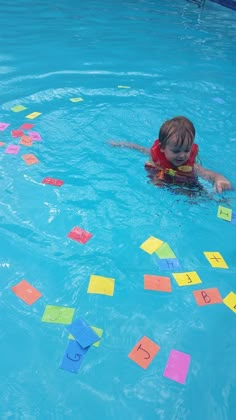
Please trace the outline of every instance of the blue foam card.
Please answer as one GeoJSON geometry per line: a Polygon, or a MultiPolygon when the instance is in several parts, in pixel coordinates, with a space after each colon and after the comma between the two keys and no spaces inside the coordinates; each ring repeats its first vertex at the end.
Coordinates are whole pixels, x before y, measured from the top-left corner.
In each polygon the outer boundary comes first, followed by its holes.
{"type": "Polygon", "coordinates": [[[88,324],[81,318],[80,318],[71,323],[67,328],[72,335],[82,348],[85,348],[100,340],[100,338],[88,324]]]}
{"type": "Polygon", "coordinates": [[[232,217],[231,222],[232,224],[236,224],[236,211],[232,211],[232,217]]]}
{"type": "Polygon", "coordinates": [[[79,369],[84,358],[84,356],[88,350],[88,348],[82,348],[77,341],[73,340],[69,340],[69,342],[66,350],[60,365],[59,367],[62,369],[66,370],[73,373],[77,373],[79,369]]]}
{"type": "Polygon", "coordinates": [[[177,270],[181,269],[181,267],[178,259],[174,258],[169,258],[167,259],[162,259],[158,260],[158,265],[160,270],[167,271],[177,270]]]}

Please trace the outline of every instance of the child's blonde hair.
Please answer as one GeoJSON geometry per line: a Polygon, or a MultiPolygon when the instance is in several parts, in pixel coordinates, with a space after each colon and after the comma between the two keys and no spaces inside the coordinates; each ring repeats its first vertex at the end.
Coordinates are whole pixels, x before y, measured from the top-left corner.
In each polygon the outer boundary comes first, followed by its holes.
{"type": "Polygon", "coordinates": [[[195,133],[195,129],[193,123],[187,118],[183,116],[178,116],[164,122],[161,127],[159,133],[159,140],[161,147],[165,148],[169,140],[174,140],[176,145],[180,147],[186,142],[187,147],[191,147],[194,141],[195,133]]]}

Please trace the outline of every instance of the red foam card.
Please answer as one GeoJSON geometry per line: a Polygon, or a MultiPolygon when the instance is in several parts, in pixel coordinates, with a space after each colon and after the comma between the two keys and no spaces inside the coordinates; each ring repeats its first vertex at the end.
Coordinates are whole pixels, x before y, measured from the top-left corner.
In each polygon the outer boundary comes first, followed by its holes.
{"type": "Polygon", "coordinates": [[[153,290],[166,292],[170,292],[172,291],[171,286],[171,282],[169,277],[160,276],[150,275],[144,275],[144,289],[149,290],[153,290]]]}
{"type": "Polygon", "coordinates": [[[90,233],[86,231],[85,231],[79,227],[76,226],[69,232],[67,236],[71,239],[72,239],[83,244],[85,244],[93,235],[90,233]]]}
{"type": "Polygon", "coordinates": [[[25,280],[24,279],[16,285],[11,288],[12,291],[20,298],[25,302],[30,305],[31,305],[43,295],[25,280]]]}
{"type": "Polygon", "coordinates": [[[61,186],[64,184],[64,181],[49,177],[47,177],[43,179],[42,183],[56,186],[60,187],[61,186]]]}
{"type": "Polygon", "coordinates": [[[128,356],[131,359],[140,366],[145,369],[147,368],[157,353],[160,349],[160,347],[154,342],[147,337],[145,335],[135,346],[131,351],[128,356]]]}
{"type": "Polygon", "coordinates": [[[24,134],[25,133],[21,130],[20,129],[16,130],[12,130],[11,133],[12,137],[16,138],[18,137],[22,137],[24,134]]]}
{"type": "Polygon", "coordinates": [[[29,130],[34,127],[34,124],[26,123],[24,123],[20,128],[20,129],[25,130],[29,130]]]}

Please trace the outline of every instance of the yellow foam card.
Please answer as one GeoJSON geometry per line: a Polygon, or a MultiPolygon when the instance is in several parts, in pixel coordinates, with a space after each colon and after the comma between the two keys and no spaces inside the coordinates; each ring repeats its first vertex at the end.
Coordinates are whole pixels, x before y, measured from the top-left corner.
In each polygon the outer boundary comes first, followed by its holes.
{"type": "Polygon", "coordinates": [[[33,119],[39,116],[40,115],[42,114],[39,112],[34,112],[32,113],[27,115],[26,118],[31,119],[33,119]]]}
{"type": "Polygon", "coordinates": [[[10,109],[14,112],[20,112],[27,109],[25,106],[21,105],[17,105],[12,108],[10,109]]]}
{"type": "MultiPolygon", "coordinates": [[[[91,326],[90,326],[97,335],[101,338],[102,338],[103,333],[103,329],[97,327],[91,326]]],[[[101,346],[100,345],[100,340],[98,340],[98,341],[92,344],[92,346],[97,347],[101,346]]],[[[68,338],[74,340],[75,340],[75,339],[72,334],[69,334],[68,338]]]]}
{"type": "Polygon", "coordinates": [[[191,272],[175,273],[172,273],[172,274],[176,281],[179,286],[186,286],[198,284],[202,282],[198,275],[195,271],[191,272]]]}
{"type": "Polygon", "coordinates": [[[228,306],[235,314],[236,312],[236,294],[234,292],[230,292],[223,300],[223,301],[227,307],[228,306]]]}
{"type": "Polygon", "coordinates": [[[76,98],[70,98],[69,100],[72,102],[79,102],[84,101],[84,99],[80,97],[76,98]]]}
{"type": "Polygon", "coordinates": [[[153,236],[150,236],[148,239],[141,244],[140,248],[146,252],[150,254],[154,253],[164,242],[161,240],[153,236]]]}
{"type": "Polygon", "coordinates": [[[163,243],[163,245],[155,252],[157,256],[161,259],[173,258],[177,258],[176,257],[174,253],[168,244],[169,243],[163,243]]]}
{"type": "Polygon", "coordinates": [[[119,85],[116,87],[126,89],[130,88],[130,86],[123,85],[119,85]]]}
{"type": "Polygon", "coordinates": [[[98,294],[102,294],[110,296],[113,296],[114,292],[114,288],[115,280],[112,278],[102,277],[104,276],[91,275],[89,284],[87,292],[90,293],[98,294]]]}
{"type": "Polygon", "coordinates": [[[227,221],[231,221],[232,219],[232,209],[221,206],[218,207],[217,217],[223,219],[227,221]]]}
{"type": "Polygon", "coordinates": [[[204,254],[207,259],[211,265],[212,267],[219,268],[228,268],[228,266],[223,258],[219,252],[204,252],[204,254]]]}

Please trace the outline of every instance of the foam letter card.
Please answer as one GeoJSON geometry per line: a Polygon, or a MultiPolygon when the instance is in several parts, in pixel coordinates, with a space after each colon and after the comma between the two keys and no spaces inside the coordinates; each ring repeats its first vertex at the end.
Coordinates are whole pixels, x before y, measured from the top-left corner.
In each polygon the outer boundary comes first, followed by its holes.
{"type": "Polygon", "coordinates": [[[77,373],[79,369],[84,358],[84,356],[88,350],[88,348],[82,348],[77,341],[73,340],[69,340],[69,342],[67,348],[60,365],[59,367],[64,370],[66,370],[72,373],[77,373]]]}
{"type": "Polygon", "coordinates": [[[140,366],[145,369],[147,368],[157,353],[160,349],[160,347],[154,342],[150,339],[145,336],[141,338],[141,339],[135,346],[131,351],[128,356],[128,357],[140,366]]]}
{"type": "Polygon", "coordinates": [[[67,236],[71,239],[83,244],[85,244],[93,235],[90,233],[84,230],[77,226],[76,226],[69,232],[67,236]]]}
{"type": "Polygon", "coordinates": [[[42,141],[42,139],[39,133],[38,132],[30,131],[32,132],[28,132],[28,134],[33,141],[42,141]]]}
{"type": "Polygon", "coordinates": [[[170,292],[172,291],[170,278],[169,277],[150,275],[144,275],[144,289],[147,290],[152,290],[166,292],[170,292]]]}
{"type": "Polygon", "coordinates": [[[0,131],[4,131],[10,124],[6,123],[0,122],[0,131]]]}
{"type": "Polygon", "coordinates": [[[31,119],[33,119],[41,115],[42,114],[38,112],[34,112],[26,116],[26,118],[31,119]]]}
{"type": "Polygon", "coordinates": [[[80,97],[75,97],[77,98],[71,98],[69,99],[70,101],[75,103],[78,102],[84,101],[84,99],[80,97]]]}
{"type": "MultiPolygon", "coordinates": [[[[97,347],[101,346],[100,345],[100,341],[103,335],[103,329],[93,326],[90,326],[94,332],[98,335],[99,339],[99,340],[92,344],[92,346],[97,347]]],[[[69,334],[68,338],[72,340],[76,339],[73,336],[73,335],[69,334]]]]}
{"type": "Polygon", "coordinates": [[[189,367],[190,361],[190,355],[187,354],[176,350],[171,350],[163,376],[164,376],[172,380],[180,383],[183,384],[185,383],[189,367]]]}
{"type": "Polygon", "coordinates": [[[204,252],[204,254],[207,259],[211,265],[212,267],[217,268],[228,268],[228,266],[219,252],[204,252]]]}
{"type": "Polygon", "coordinates": [[[19,150],[20,150],[20,146],[10,144],[5,150],[4,153],[9,154],[14,154],[14,155],[18,154],[19,150]]]}
{"type": "Polygon", "coordinates": [[[61,186],[64,184],[64,181],[49,177],[47,177],[43,179],[42,182],[42,183],[51,185],[60,187],[61,186]]]}
{"type": "Polygon", "coordinates": [[[12,108],[10,109],[14,112],[20,112],[27,109],[25,106],[21,105],[17,105],[12,108]]]}
{"type": "Polygon", "coordinates": [[[17,137],[21,137],[25,134],[24,133],[22,130],[18,129],[16,130],[12,130],[11,133],[12,137],[17,138],[17,137]]]}
{"type": "Polygon", "coordinates": [[[43,295],[25,280],[24,279],[16,285],[12,287],[11,288],[12,291],[21,299],[26,303],[29,305],[31,305],[36,301],[43,295]]]}
{"type": "Polygon", "coordinates": [[[70,333],[81,346],[81,347],[85,348],[90,346],[95,343],[99,340],[99,337],[89,325],[81,318],[80,318],[76,320],[70,325],[67,328],[70,333]]]}
{"type": "Polygon", "coordinates": [[[102,294],[110,296],[114,296],[114,290],[115,280],[112,278],[102,277],[104,276],[91,275],[89,284],[87,292],[89,293],[96,294],[102,294]]]}
{"type": "Polygon", "coordinates": [[[60,306],[46,305],[44,313],[42,318],[42,322],[56,323],[65,324],[71,324],[73,317],[75,309],[73,308],[66,307],[60,306]]]}
{"type": "Polygon", "coordinates": [[[219,206],[218,208],[217,217],[227,221],[231,221],[232,217],[232,210],[230,208],[222,207],[224,206],[219,206]]]}
{"type": "Polygon", "coordinates": [[[140,248],[146,252],[150,254],[154,253],[164,242],[156,237],[150,236],[148,239],[141,244],[140,248]]]}
{"type": "Polygon", "coordinates": [[[224,304],[230,308],[235,314],[236,312],[236,294],[234,292],[230,292],[223,300],[224,304]]]}
{"type": "Polygon", "coordinates": [[[156,252],[155,250],[156,255],[161,259],[171,259],[176,258],[175,254],[174,253],[170,247],[167,243],[164,243],[156,252]]]}
{"type": "Polygon", "coordinates": [[[26,123],[24,123],[21,127],[20,125],[20,129],[24,130],[28,130],[34,127],[34,124],[26,123]]]}
{"type": "Polygon", "coordinates": [[[32,142],[31,138],[25,135],[24,134],[21,138],[20,142],[19,143],[19,144],[30,147],[31,145],[32,147],[32,142]]]}
{"type": "Polygon", "coordinates": [[[176,273],[172,273],[172,274],[176,281],[179,286],[186,286],[198,284],[202,282],[197,273],[193,271],[193,272],[176,273]]]}
{"type": "Polygon", "coordinates": [[[160,270],[167,271],[172,271],[178,269],[180,270],[181,268],[179,261],[177,258],[168,258],[164,259],[159,259],[158,262],[158,266],[160,270]]]}
{"type": "Polygon", "coordinates": [[[222,298],[217,288],[209,288],[207,289],[199,290],[195,290],[193,293],[194,296],[197,304],[200,306],[212,304],[222,303],[222,298]]]}
{"type": "Polygon", "coordinates": [[[22,155],[22,159],[29,165],[35,164],[39,162],[39,160],[34,156],[36,155],[30,154],[24,154],[26,155],[22,155]]]}

